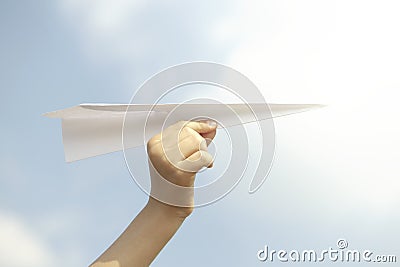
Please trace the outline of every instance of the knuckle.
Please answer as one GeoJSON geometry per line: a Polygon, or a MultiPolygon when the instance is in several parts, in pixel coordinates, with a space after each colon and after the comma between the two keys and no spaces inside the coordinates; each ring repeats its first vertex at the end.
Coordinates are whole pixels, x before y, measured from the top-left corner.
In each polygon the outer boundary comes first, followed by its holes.
{"type": "Polygon", "coordinates": [[[156,157],[162,154],[162,149],[160,147],[158,139],[155,137],[154,137],[148,141],[147,144],[147,152],[150,158],[151,157],[156,157]]]}
{"type": "Polygon", "coordinates": [[[191,141],[195,143],[196,144],[200,144],[204,139],[204,138],[197,134],[192,134],[191,137],[191,141]]]}
{"type": "Polygon", "coordinates": [[[147,148],[150,148],[154,146],[158,143],[159,137],[160,135],[159,134],[154,136],[147,142],[147,148]]]}
{"type": "Polygon", "coordinates": [[[199,139],[193,136],[191,136],[188,140],[188,144],[189,142],[188,147],[190,147],[191,149],[193,148],[198,149],[201,143],[199,139]]]}
{"type": "Polygon", "coordinates": [[[159,150],[154,146],[150,147],[148,147],[147,152],[149,157],[152,158],[157,158],[155,157],[159,156],[159,150]]]}
{"type": "Polygon", "coordinates": [[[190,127],[186,126],[184,126],[181,130],[182,133],[186,135],[192,135],[192,131],[190,127]]]}

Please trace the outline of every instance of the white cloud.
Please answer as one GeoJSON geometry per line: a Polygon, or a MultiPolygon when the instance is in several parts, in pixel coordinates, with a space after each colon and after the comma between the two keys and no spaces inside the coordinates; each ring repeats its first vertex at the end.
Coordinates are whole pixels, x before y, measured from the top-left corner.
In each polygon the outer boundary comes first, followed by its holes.
{"type": "Polygon", "coordinates": [[[400,23],[400,19],[397,14],[400,4],[395,1],[327,1],[309,0],[307,1],[253,1],[244,4],[242,17],[238,20],[243,22],[237,34],[245,37],[239,43],[237,50],[232,53],[229,63],[250,76],[259,86],[268,98],[278,101],[293,100],[305,102],[318,101],[330,104],[336,104],[357,99],[357,97],[380,87],[400,86],[398,75],[400,71],[400,53],[397,48],[400,44],[400,35],[393,34],[400,23]]]}
{"type": "Polygon", "coordinates": [[[347,198],[355,200],[354,206],[362,206],[375,211],[394,210],[400,201],[400,197],[395,192],[400,184],[395,174],[400,171],[394,159],[398,157],[400,146],[397,136],[400,132],[400,127],[397,123],[398,105],[400,86],[400,36],[392,33],[398,32],[400,3],[396,1],[323,1],[316,0],[294,1],[256,1],[244,2],[236,34],[245,38],[240,39],[236,50],[231,55],[229,64],[250,77],[262,91],[268,102],[284,102],[321,103],[330,105],[326,109],[292,117],[287,119],[291,123],[278,122],[278,141],[285,142],[286,149],[298,149],[298,155],[302,160],[318,163],[309,168],[303,170],[311,175],[314,167],[336,181],[331,184],[331,194],[345,194],[347,198]]]}
{"type": "MultiPolygon", "coordinates": [[[[400,37],[396,34],[400,19],[397,13],[400,7],[397,1],[356,0],[348,1],[293,0],[285,1],[237,1],[223,4],[224,12],[214,12],[209,3],[194,5],[175,2],[151,4],[143,1],[88,1],[64,0],[63,10],[76,29],[81,30],[82,38],[92,56],[119,61],[130,72],[132,65],[157,62],[171,62],[182,59],[180,50],[207,50],[209,46],[202,47],[204,43],[222,43],[228,40],[234,43],[226,45],[229,58],[226,62],[252,79],[270,102],[312,102],[330,104],[329,110],[306,116],[312,117],[315,123],[306,126],[317,136],[313,141],[315,146],[324,147],[327,141],[333,142],[330,148],[337,163],[369,155],[369,168],[375,172],[379,170],[389,177],[396,171],[394,165],[377,164],[370,149],[367,154],[364,145],[373,143],[376,154],[391,155],[398,144],[393,141],[400,128],[393,123],[400,84],[398,73],[400,73],[400,37]],[[387,135],[383,141],[391,144],[382,149],[379,136],[387,135]],[[353,147],[352,152],[342,155],[344,147],[353,147]],[[197,47],[190,39],[197,41],[201,44],[197,47]],[[370,129],[372,123],[380,126],[370,129]],[[168,55],[172,60],[163,61],[168,55]]],[[[388,199],[378,206],[393,201],[393,193],[383,190],[380,199],[388,199]]],[[[377,187],[370,172],[367,176],[371,180],[363,192],[370,192],[377,187]]],[[[354,176],[360,175],[358,167],[347,166],[347,171],[352,173],[354,183],[359,181],[354,176]]],[[[304,126],[293,118],[291,129],[304,126]]]]}
{"type": "Polygon", "coordinates": [[[64,9],[77,19],[87,31],[99,34],[112,36],[121,29],[131,16],[138,12],[145,1],[136,0],[132,1],[128,0],[115,0],[111,2],[106,0],[83,1],[73,0],[66,0],[62,2],[64,9]]]}
{"type": "MultiPolygon", "coordinates": [[[[394,225],[382,223],[379,219],[389,222],[398,220],[397,208],[400,202],[398,174],[400,170],[398,164],[400,145],[398,139],[400,131],[397,121],[400,80],[400,37],[397,33],[400,22],[398,1],[365,1],[358,0],[332,1],[310,0],[269,1],[257,0],[231,2],[218,11],[221,16],[207,16],[207,9],[199,2],[190,9],[174,1],[164,4],[160,1],[157,6],[139,1],[64,1],[64,11],[74,28],[79,31],[87,53],[95,60],[117,61],[121,68],[129,72],[134,64],[141,67],[147,64],[154,65],[157,71],[162,64],[170,65],[183,60],[208,59],[202,51],[212,49],[220,53],[213,45],[224,43],[224,51],[230,58],[222,62],[231,65],[254,81],[270,102],[312,102],[329,104],[329,108],[277,120],[278,161],[270,179],[263,186],[265,194],[257,193],[256,197],[270,200],[262,202],[281,210],[281,216],[287,216],[286,221],[310,222],[307,212],[315,219],[329,217],[339,227],[346,213],[354,215],[354,219],[346,223],[357,225],[351,231],[358,233],[364,224],[373,225],[369,233],[380,233],[380,228],[394,225]],[[298,214],[293,210],[284,210],[293,206],[299,207],[298,214]],[[373,213],[373,217],[366,223],[357,218],[368,218],[373,213]]],[[[259,215],[252,208],[248,215],[261,216],[258,221],[268,223],[275,219],[279,229],[284,217],[271,218],[266,206],[259,215]]],[[[248,209],[243,203],[237,202],[234,209],[248,209]]],[[[289,239],[289,234],[278,239],[289,239]]]]}
{"type": "Polygon", "coordinates": [[[60,8],[61,12],[72,27],[73,31],[79,34],[79,39],[87,56],[94,62],[109,66],[116,66],[122,72],[129,73],[131,81],[133,72],[137,78],[139,72],[147,74],[142,81],[155,72],[174,64],[194,60],[219,60],[227,55],[227,47],[233,46],[228,36],[219,35],[219,24],[224,22],[226,17],[235,6],[228,1],[167,1],[159,1],[153,2],[120,0],[116,1],[89,1],[63,0],[60,8]],[[145,73],[150,69],[151,73],[145,73]]]}
{"type": "Polygon", "coordinates": [[[51,252],[48,248],[43,240],[30,229],[29,225],[18,217],[0,211],[0,265],[10,267],[28,267],[39,266],[37,267],[54,266],[51,252]]]}
{"type": "Polygon", "coordinates": [[[138,16],[142,9],[143,1],[137,1],[118,0],[114,1],[86,1],[66,0],[61,2],[60,10],[79,37],[85,54],[92,60],[96,62],[112,62],[125,63],[140,55],[145,47],[143,44],[144,40],[133,34],[131,29],[136,29],[139,25],[132,22],[132,17],[138,16]]]}

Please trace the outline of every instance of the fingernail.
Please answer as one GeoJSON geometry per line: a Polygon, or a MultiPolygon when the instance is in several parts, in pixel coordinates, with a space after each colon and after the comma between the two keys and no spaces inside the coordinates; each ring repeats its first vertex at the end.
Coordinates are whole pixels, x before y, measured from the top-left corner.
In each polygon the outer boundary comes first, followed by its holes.
{"type": "Polygon", "coordinates": [[[213,128],[217,127],[217,123],[215,121],[209,120],[207,122],[209,126],[213,128]]]}

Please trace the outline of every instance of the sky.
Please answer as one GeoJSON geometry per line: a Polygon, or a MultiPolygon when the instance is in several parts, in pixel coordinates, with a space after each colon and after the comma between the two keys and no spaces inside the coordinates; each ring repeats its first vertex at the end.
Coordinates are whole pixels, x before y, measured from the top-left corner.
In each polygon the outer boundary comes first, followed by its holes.
{"type": "Polygon", "coordinates": [[[250,177],[245,177],[233,191],[220,201],[195,210],[151,266],[281,266],[280,262],[259,262],[256,252],[267,245],[272,249],[299,250],[310,249],[321,250],[336,246],[337,239],[345,238],[351,249],[368,249],[382,255],[396,255],[399,261],[400,185],[398,104],[400,85],[400,37],[398,33],[400,4],[395,0],[297,1],[154,1],[150,3],[141,0],[91,1],[64,0],[56,1],[0,1],[0,84],[2,131],[0,158],[0,265],[12,267],[33,266],[87,266],[118,236],[145,204],[147,197],[134,183],[124,162],[123,152],[119,152],[71,163],[64,162],[60,121],[43,117],[42,113],[89,102],[128,103],[135,90],[149,77],[169,66],[190,61],[211,61],[231,66],[252,79],[269,103],[314,103],[327,104],[325,108],[274,120],[276,140],[275,160],[267,180],[256,194],[247,194],[250,177]]]}

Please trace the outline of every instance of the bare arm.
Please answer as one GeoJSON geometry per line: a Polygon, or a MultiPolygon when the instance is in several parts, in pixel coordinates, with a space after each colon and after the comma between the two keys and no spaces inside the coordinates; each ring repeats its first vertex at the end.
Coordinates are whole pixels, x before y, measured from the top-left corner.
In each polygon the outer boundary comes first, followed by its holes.
{"type": "MultiPolygon", "coordinates": [[[[117,267],[148,266],[177,231],[184,221],[193,211],[193,194],[185,195],[184,203],[192,203],[184,206],[177,206],[166,204],[150,196],[147,204],[115,242],[93,263],[90,267],[117,267]]],[[[157,179],[161,177],[177,185],[192,188],[196,172],[203,166],[208,167],[212,165],[212,158],[206,151],[207,147],[205,139],[213,139],[216,132],[216,125],[196,122],[180,122],[169,127],[163,132],[153,137],[148,143],[147,150],[149,155],[152,184],[152,192],[160,192],[164,189],[158,186],[157,179]],[[173,148],[167,151],[165,147],[173,148]]]]}

